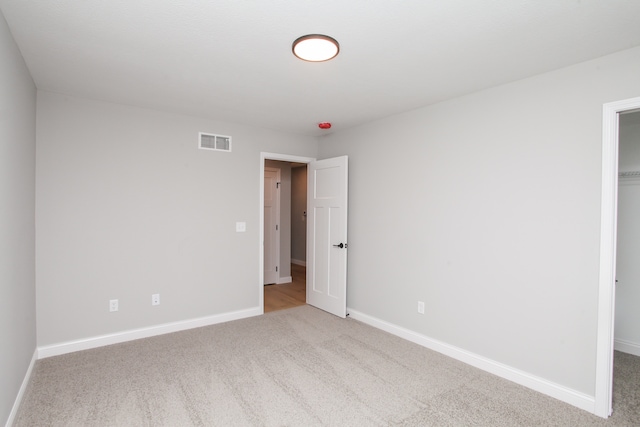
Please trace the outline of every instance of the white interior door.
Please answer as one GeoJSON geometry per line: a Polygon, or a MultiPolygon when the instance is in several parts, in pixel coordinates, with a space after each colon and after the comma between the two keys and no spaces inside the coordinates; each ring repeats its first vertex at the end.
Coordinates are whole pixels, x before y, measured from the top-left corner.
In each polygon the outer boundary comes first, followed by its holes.
{"type": "Polygon", "coordinates": [[[278,279],[279,247],[279,214],[279,193],[280,169],[265,167],[264,178],[264,238],[263,242],[264,246],[264,285],[276,283],[278,279]]]}
{"type": "Polygon", "coordinates": [[[308,171],[307,280],[306,297],[307,303],[340,317],[346,317],[346,281],[347,259],[347,212],[348,160],[347,156],[309,162],[308,171]]]}

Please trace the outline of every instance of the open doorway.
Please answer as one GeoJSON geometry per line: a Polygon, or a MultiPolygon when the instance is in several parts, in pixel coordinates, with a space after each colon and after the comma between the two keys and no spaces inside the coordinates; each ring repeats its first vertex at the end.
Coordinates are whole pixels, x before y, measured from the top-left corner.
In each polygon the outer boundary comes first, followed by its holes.
{"type": "Polygon", "coordinates": [[[637,261],[637,255],[640,251],[640,111],[624,111],[619,115],[617,225],[616,264],[614,342],[612,404],[614,412],[633,413],[636,402],[632,397],[636,394],[636,389],[640,376],[640,302],[640,265],[637,261]]]}
{"type": "Polygon", "coordinates": [[[307,163],[278,161],[266,159],[265,162],[264,185],[264,302],[263,309],[265,313],[306,304],[306,237],[307,163]]]}
{"type": "Polygon", "coordinates": [[[640,111],[640,97],[606,104],[603,108],[602,180],[601,207],[601,227],[600,270],[598,302],[598,319],[596,369],[596,381],[594,405],[594,413],[605,418],[611,415],[613,408],[614,341],[614,330],[616,294],[616,255],[618,216],[618,198],[620,118],[622,114],[640,111]]]}
{"type": "Polygon", "coordinates": [[[634,355],[640,357],[640,287],[640,265],[637,261],[637,255],[640,251],[640,111],[620,113],[619,122],[619,155],[617,229],[615,314],[614,341],[615,350],[634,355]]]}
{"type": "Polygon", "coordinates": [[[264,186],[265,160],[274,160],[288,162],[303,163],[307,165],[307,220],[306,303],[342,318],[347,316],[347,262],[348,178],[348,155],[319,160],[294,156],[265,153],[261,153],[260,161],[259,250],[259,309],[264,313],[264,186]]]}
{"type": "MultiPolygon", "coordinates": [[[[287,206],[284,210],[289,218],[285,225],[284,233],[280,233],[280,240],[285,243],[284,251],[281,243],[280,249],[279,264],[283,264],[285,269],[281,270],[279,265],[280,278],[272,285],[264,285],[265,256],[264,251],[265,224],[264,203],[265,167],[284,167],[289,169],[288,181],[284,187],[288,195],[292,192],[291,170],[301,168],[306,169],[307,164],[315,160],[314,158],[272,153],[261,153],[260,162],[260,208],[260,229],[259,280],[260,287],[259,292],[259,306],[265,313],[265,288],[269,288],[268,292],[279,288],[294,288],[294,286],[282,286],[295,283],[299,286],[300,272],[306,286],[306,251],[303,260],[297,249],[297,236],[295,245],[291,234],[299,232],[297,220],[292,216],[296,215],[293,209],[291,196],[288,197],[287,206]],[[292,264],[292,259],[302,262],[304,265],[292,264]]],[[[306,298],[306,291],[296,299],[306,298]]],[[[306,220],[303,232],[306,233],[306,220]]],[[[293,292],[299,294],[299,289],[293,292]]]]}

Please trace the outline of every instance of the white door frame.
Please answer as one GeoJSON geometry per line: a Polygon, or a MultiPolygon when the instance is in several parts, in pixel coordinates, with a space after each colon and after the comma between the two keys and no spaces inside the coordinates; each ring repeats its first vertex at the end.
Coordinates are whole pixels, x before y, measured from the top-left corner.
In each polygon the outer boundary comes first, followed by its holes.
{"type": "Polygon", "coordinates": [[[594,414],[606,418],[612,414],[612,393],[615,309],[616,242],[617,238],[617,204],[618,170],[619,126],[619,114],[626,111],[636,110],[640,108],[640,97],[604,104],[603,109],[602,179],[601,214],[600,266],[598,308],[596,362],[595,403],[594,414]]]}
{"type": "Polygon", "coordinates": [[[259,227],[259,259],[259,276],[258,280],[259,290],[259,310],[260,314],[264,314],[264,248],[263,244],[264,236],[264,176],[265,160],[270,160],[301,163],[309,163],[316,160],[316,158],[306,157],[275,153],[261,152],[260,155],[260,166],[259,203],[259,219],[258,223],[259,227]]]}

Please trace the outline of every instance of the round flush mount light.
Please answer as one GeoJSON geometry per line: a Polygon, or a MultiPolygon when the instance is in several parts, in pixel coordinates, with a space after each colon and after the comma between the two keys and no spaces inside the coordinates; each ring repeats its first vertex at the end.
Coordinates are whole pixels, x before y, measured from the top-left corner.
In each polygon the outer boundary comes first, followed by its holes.
{"type": "Polygon", "coordinates": [[[294,55],[300,59],[312,62],[318,62],[327,61],[335,57],[339,52],[339,43],[331,37],[319,34],[310,34],[298,38],[293,42],[292,49],[294,55]]]}

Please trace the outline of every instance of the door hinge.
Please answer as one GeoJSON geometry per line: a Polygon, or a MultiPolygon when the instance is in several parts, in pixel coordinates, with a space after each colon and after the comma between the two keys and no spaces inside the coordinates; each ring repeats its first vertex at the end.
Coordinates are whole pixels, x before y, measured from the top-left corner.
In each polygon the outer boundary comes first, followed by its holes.
{"type": "Polygon", "coordinates": [[[278,183],[277,181],[276,186],[278,189],[281,183],[279,182],[278,183]]]}
{"type": "Polygon", "coordinates": [[[278,266],[276,266],[275,269],[276,272],[278,272],[278,266]]]}
{"type": "Polygon", "coordinates": [[[276,225],[276,231],[278,231],[278,228],[279,230],[277,223],[276,225]]]}

